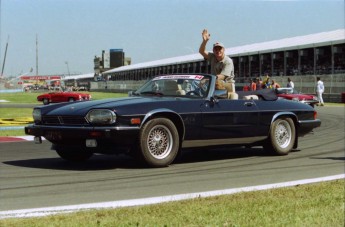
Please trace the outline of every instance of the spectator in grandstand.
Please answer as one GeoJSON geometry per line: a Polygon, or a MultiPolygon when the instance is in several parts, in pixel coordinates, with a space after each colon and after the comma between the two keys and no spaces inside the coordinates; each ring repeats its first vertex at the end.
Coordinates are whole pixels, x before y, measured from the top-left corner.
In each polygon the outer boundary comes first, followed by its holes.
{"type": "Polygon", "coordinates": [[[294,89],[294,84],[292,80],[291,80],[289,76],[288,80],[287,87],[292,87],[290,88],[294,89]]]}
{"type": "Polygon", "coordinates": [[[324,85],[323,81],[321,81],[320,77],[317,77],[316,90],[317,95],[319,103],[318,105],[324,106],[324,103],[322,95],[323,95],[324,89],[324,85]]]}
{"type": "Polygon", "coordinates": [[[206,45],[210,38],[210,35],[207,29],[202,30],[202,42],[199,49],[199,53],[204,57],[204,59],[209,61],[211,65],[211,73],[217,76],[217,83],[224,83],[224,85],[226,89],[230,92],[235,92],[233,91],[234,83],[234,67],[232,59],[225,55],[225,48],[223,44],[219,42],[216,42],[213,46],[213,52],[207,52],[206,49],[206,45]]]}
{"type": "Polygon", "coordinates": [[[255,91],[257,87],[256,80],[255,79],[251,79],[250,89],[251,91],[255,91]]]}
{"type": "Polygon", "coordinates": [[[249,91],[250,90],[250,86],[246,83],[243,87],[243,91],[249,91]]]}
{"type": "Polygon", "coordinates": [[[258,90],[262,89],[262,85],[263,87],[262,82],[262,81],[260,77],[257,77],[256,80],[256,89],[258,90]]]}
{"type": "Polygon", "coordinates": [[[272,79],[271,82],[271,87],[272,89],[276,89],[282,87],[276,82],[274,82],[276,81],[272,79]]]}
{"type": "Polygon", "coordinates": [[[267,74],[265,78],[266,79],[264,79],[262,84],[262,88],[271,88],[270,78],[267,74]]]}

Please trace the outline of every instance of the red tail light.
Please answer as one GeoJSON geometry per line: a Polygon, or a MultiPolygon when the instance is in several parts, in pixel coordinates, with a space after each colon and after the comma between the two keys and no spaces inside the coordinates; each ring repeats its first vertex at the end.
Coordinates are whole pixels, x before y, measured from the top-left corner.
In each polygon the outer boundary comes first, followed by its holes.
{"type": "Polygon", "coordinates": [[[96,131],[92,131],[91,133],[90,131],[90,136],[93,137],[102,137],[103,135],[103,133],[101,132],[96,131]]]}

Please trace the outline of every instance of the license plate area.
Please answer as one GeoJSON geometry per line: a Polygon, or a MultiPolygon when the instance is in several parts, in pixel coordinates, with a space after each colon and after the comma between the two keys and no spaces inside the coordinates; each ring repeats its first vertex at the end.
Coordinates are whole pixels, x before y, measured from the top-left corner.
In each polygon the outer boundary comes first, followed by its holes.
{"type": "Polygon", "coordinates": [[[58,140],[62,140],[62,136],[61,132],[55,131],[48,131],[45,133],[45,137],[49,140],[56,140],[54,141],[58,140]]]}
{"type": "Polygon", "coordinates": [[[97,141],[94,139],[87,139],[86,142],[86,147],[97,147],[97,141]]]}

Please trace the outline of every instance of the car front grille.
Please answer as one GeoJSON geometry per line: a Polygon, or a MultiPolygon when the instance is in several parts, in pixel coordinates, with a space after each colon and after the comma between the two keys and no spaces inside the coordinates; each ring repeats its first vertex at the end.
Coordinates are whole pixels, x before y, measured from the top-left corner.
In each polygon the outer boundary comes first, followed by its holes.
{"type": "Polygon", "coordinates": [[[42,119],[42,123],[48,125],[88,125],[88,123],[85,117],[77,116],[43,116],[42,119]]]}

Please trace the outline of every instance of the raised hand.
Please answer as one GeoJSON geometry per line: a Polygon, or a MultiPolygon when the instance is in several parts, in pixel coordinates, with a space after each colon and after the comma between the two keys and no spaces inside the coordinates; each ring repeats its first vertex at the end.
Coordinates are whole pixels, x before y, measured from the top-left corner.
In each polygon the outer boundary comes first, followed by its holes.
{"type": "Polygon", "coordinates": [[[202,33],[202,37],[204,41],[208,41],[210,38],[210,34],[209,34],[207,29],[204,29],[202,33]]]}

